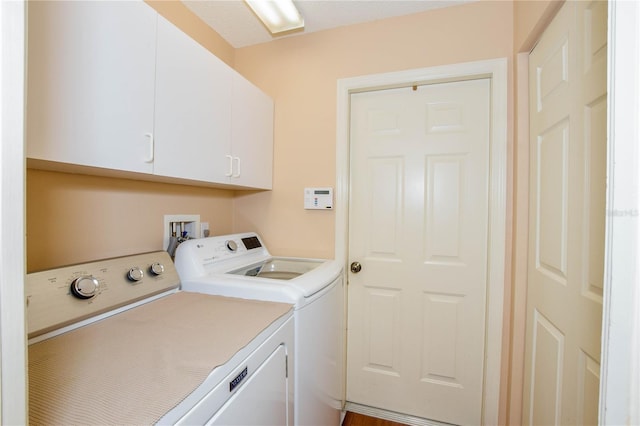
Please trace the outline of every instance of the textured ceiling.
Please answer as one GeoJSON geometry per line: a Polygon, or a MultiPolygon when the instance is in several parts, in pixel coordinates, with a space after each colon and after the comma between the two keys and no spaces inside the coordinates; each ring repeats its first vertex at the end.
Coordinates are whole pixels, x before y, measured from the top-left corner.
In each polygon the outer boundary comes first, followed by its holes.
{"type": "Polygon", "coordinates": [[[303,34],[343,26],[421,12],[427,10],[451,6],[469,2],[469,0],[296,0],[296,4],[305,21],[305,27],[303,31],[282,36],[274,37],[268,32],[242,0],[183,0],[184,4],[217,32],[234,47],[238,48],[271,41],[283,37],[292,37],[303,34]]]}

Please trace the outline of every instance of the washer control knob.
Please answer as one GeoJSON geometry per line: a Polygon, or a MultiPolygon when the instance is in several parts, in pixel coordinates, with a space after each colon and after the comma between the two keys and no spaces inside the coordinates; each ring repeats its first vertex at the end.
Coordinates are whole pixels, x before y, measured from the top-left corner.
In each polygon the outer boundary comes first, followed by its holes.
{"type": "Polygon", "coordinates": [[[132,281],[136,282],[142,280],[143,276],[144,278],[144,273],[141,268],[140,268],[136,266],[130,269],[127,275],[127,278],[132,281]]]}
{"type": "Polygon", "coordinates": [[[94,277],[90,275],[83,275],[76,278],[72,281],[70,288],[72,295],[80,299],[89,299],[93,297],[97,294],[99,287],[99,281],[94,277]]]}
{"type": "Polygon", "coordinates": [[[229,251],[234,252],[237,250],[237,246],[236,242],[232,240],[228,240],[227,242],[226,240],[226,246],[229,251]]]}
{"type": "Polygon", "coordinates": [[[158,276],[164,273],[165,268],[164,268],[163,264],[159,263],[160,262],[156,262],[152,264],[151,263],[150,269],[149,267],[151,273],[156,276],[158,276]]]}

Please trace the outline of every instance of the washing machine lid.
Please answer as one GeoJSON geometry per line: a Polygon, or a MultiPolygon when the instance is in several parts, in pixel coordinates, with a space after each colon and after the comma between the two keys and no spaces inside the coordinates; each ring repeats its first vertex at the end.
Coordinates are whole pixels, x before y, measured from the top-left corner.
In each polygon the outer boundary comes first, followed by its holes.
{"type": "Polygon", "coordinates": [[[305,299],[311,298],[332,284],[342,274],[342,268],[336,260],[281,257],[273,257],[227,271],[223,275],[228,277],[228,281],[241,281],[254,288],[267,285],[284,287],[300,292],[305,299]]]}
{"type": "Polygon", "coordinates": [[[227,272],[230,274],[251,277],[255,277],[282,280],[286,281],[297,278],[306,273],[310,272],[324,263],[324,260],[295,258],[280,258],[274,257],[261,262],[257,264],[249,265],[227,272]]]}

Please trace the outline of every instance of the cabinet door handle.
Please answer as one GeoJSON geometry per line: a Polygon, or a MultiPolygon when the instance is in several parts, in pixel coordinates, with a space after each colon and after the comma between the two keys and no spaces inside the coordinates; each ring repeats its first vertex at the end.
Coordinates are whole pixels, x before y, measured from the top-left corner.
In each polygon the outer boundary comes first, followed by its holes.
{"type": "Polygon", "coordinates": [[[226,155],[226,157],[229,161],[229,163],[228,172],[224,175],[227,177],[232,177],[233,173],[233,157],[230,155],[226,155]]]}
{"type": "Polygon", "coordinates": [[[152,163],[154,160],[154,137],[153,133],[146,133],[145,136],[149,138],[149,157],[145,160],[143,160],[147,163],[152,163]]]}
{"type": "Polygon", "coordinates": [[[236,178],[240,177],[241,173],[241,161],[239,157],[234,157],[234,159],[236,162],[237,167],[236,168],[236,173],[232,175],[236,178]]]}

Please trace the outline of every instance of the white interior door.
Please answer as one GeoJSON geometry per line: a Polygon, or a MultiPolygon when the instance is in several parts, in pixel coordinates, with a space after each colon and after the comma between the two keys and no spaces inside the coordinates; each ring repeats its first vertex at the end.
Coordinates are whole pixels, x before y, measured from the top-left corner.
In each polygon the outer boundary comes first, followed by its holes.
{"type": "Polygon", "coordinates": [[[488,189],[490,114],[490,79],[477,79],[355,94],[351,96],[351,191],[349,229],[349,261],[361,263],[361,272],[349,274],[347,401],[405,414],[453,423],[481,424],[487,277],[488,189]]]}
{"type": "Polygon", "coordinates": [[[607,106],[606,83],[607,33],[607,2],[570,2],[563,6],[530,56],[530,158],[531,164],[529,252],[524,400],[523,423],[539,425],[598,424],[598,409],[603,281],[606,177],[606,128],[607,106]]]}

